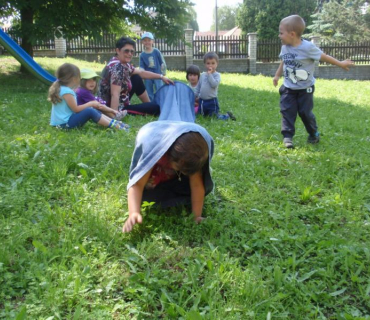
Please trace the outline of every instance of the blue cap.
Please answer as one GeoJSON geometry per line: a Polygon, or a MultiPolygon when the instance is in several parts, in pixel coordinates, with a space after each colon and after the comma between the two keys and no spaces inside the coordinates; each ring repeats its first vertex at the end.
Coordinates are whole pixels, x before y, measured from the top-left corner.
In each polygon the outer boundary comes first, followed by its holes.
{"type": "Polygon", "coordinates": [[[152,33],[150,32],[144,32],[141,37],[141,39],[148,38],[152,40],[154,40],[154,37],[152,33]]]}

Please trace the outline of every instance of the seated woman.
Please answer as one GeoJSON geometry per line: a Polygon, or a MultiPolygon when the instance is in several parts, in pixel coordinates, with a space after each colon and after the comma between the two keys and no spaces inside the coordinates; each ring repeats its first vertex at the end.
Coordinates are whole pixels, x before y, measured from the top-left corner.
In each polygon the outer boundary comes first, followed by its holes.
{"type": "Polygon", "coordinates": [[[194,123],[194,94],[185,84],[176,82],[174,86],[165,86],[158,89],[156,101],[161,105],[161,117],[168,117],[168,120],[162,119],[147,124],[141,128],[137,136],[130,169],[130,173],[128,187],[128,204],[129,216],[123,227],[122,232],[130,232],[135,224],[142,222],[141,209],[141,201],[155,202],[155,204],[164,207],[174,206],[182,204],[191,204],[195,222],[199,223],[202,219],[204,197],[212,191],[213,183],[210,173],[210,163],[214,150],[213,139],[204,128],[194,123]],[[186,109],[184,111],[184,102],[187,98],[186,109]],[[172,112],[177,109],[182,109],[181,112],[172,112]],[[170,113],[165,110],[171,109],[170,113]]]}
{"type": "Polygon", "coordinates": [[[160,79],[167,84],[174,83],[169,79],[162,75],[139,69],[134,67],[131,63],[132,58],[135,53],[135,48],[136,42],[129,38],[123,37],[116,42],[116,54],[106,65],[102,72],[102,79],[100,83],[100,95],[102,99],[106,101],[107,105],[111,108],[118,111],[126,110],[132,114],[143,114],[158,115],[160,110],[157,104],[150,102],[142,79],[160,79]],[[143,103],[135,105],[130,105],[130,99],[135,92],[143,103]]]}

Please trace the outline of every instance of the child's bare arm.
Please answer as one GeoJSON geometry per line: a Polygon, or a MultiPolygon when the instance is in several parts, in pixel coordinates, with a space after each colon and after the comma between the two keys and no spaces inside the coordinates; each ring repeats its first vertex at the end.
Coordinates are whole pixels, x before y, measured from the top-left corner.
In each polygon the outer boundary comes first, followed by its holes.
{"type": "Polygon", "coordinates": [[[203,176],[201,171],[200,171],[190,176],[189,177],[190,186],[191,192],[191,197],[192,211],[194,215],[194,219],[197,223],[201,222],[202,218],[202,213],[204,201],[205,194],[205,190],[203,180],[203,176]]]}
{"type": "Polygon", "coordinates": [[[92,101],[90,101],[82,105],[77,105],[77,103],[75,97],[71,94],[66,94],[62,96],[71,110],[76,113],[80,112],[85,109],[89,107],[95,107],[99,105],[101,104],[99,102],[94,100],[92,101]]]}
{"type": "Polygon", "coordinates": [[[141,204],[143,191],[153,169],[151,169],[139,180],[128,190],[128,204],[129,216],[123,225],[122,232],[130,232],[136,223],[142,223],[141,208],[141,204]]]}
{"type": "Polygon", "coordinates": [[[277,70],[273,79],[273,85],[276,87],[278,84],[278,82],[283,72],[283,61],[281,61],[279,66],[277,70]]]}
{"type": "Polygon", "coordinates": [[[347,71],[348,71],[350,67],[354,66],[354,64],[351,60],[347,59],[342,61],[340,61],[330,56],[323,53],[321,56],[320,61],[322,61],[334,65],[338,66],[347,71]]]}
{"type": "Polygon", "coordinates": [[[119,111],[110,108],[103,104],[99,103],[98,105],[94,106],[93,107],[98,110],[102,112],[108,113],[112,113],[117,114],[118,112],[119,111]]]}

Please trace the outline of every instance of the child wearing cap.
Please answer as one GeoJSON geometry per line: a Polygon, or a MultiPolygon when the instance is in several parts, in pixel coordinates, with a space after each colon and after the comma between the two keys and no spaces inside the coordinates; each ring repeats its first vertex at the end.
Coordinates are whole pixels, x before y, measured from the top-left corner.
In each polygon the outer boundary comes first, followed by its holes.
{"type": "Polygon", "coordinates": [[[106,102],[95,95],[96,95],[98,90],[97,81],[100,76],[94,71],[90,69],[81,69],[81,75],[80,86],[76,89],[77,101],[77,105],[82,105],[91,101],[97,100],[100,104],[105,106],[105,108],[101,107],[100,110],[102,113],[113,119],[117,120],[121,120],[127,114],[127,110],[119,111],[110,108],[106,106],[106,102]]]}
{"type": "MultiPolygon", "coordinates": [[[[141,69],[155,73],[165,75],[166,71],[166,64],[162,54],[157,48],[153,47],[154,41],[154,35],[150,32],[144,32],[141,37],[144,50],[140,55],[139,60],[140,61],[139,65],[141,69]]],[[[162,79],[145,79],[145,86],[149,97],[152,102],[153,100],[155,91],[157,91],[163,84],[162,79]]]]}

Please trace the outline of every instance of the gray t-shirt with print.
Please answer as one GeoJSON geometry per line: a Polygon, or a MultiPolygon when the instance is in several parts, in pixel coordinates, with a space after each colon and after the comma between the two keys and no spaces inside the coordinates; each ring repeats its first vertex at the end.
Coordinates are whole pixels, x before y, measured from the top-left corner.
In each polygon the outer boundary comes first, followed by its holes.
{"type": "Polygon", "coordinates": [[[296,90],[301,89],[305,89],[311,86],[315,83],[315,79],[313,75],[315,66],[315,61],[319,61],[321,56],[323,52],[317,47],[312,43],[306,40],[302,40],[302,42],[299,46],[295,47],[288,45],[283,45],[279,56],[284,62],[283,70],[284,82],[284,86],[291,89],[296,90]]]}

